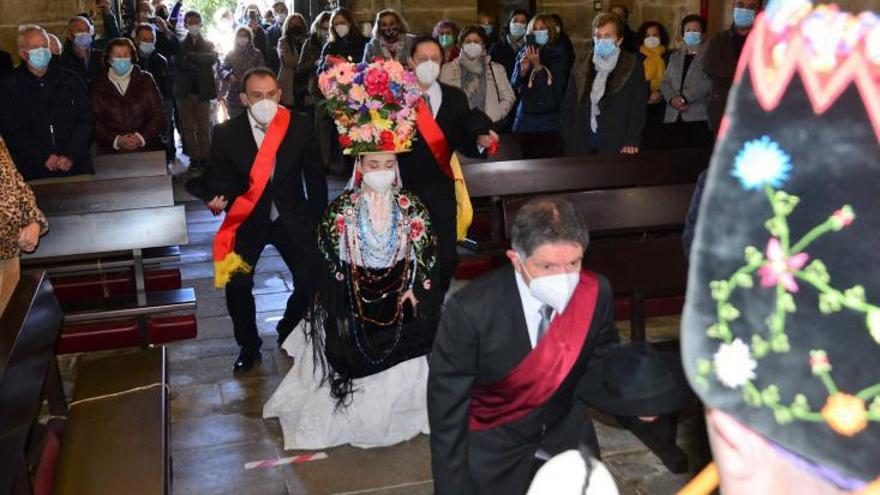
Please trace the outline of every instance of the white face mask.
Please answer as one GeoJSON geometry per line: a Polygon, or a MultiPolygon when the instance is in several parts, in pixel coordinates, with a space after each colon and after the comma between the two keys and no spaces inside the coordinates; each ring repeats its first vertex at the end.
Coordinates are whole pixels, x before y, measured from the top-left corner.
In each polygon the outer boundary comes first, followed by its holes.
{"type": "Polygon", "coordinates": [[[644,45],[649,48],[655,48],[659,46],[660,44],[660,37],[650,36],[644,39],[644,45]]]}
{"type": "Polygon", "coordinates": [[[483,47],[480,43],[472,42],[468,42],[463,45],[462,49],[466,56],[472,59],[475,59],[483,54],[483,47]]]}
{"type": "Polygon", "coordinates": [[[350,31],[350,27],[345,24],[341,24],[334,27],[337,35],[340,37],[344,37],[348,35],[350,31]]]}
{"type": "Polygon", "coordinates": [[[531,280],[529,284],[529,292],[536,299],[552,307],[558,314],[562,314],[567,306],[580,280],[580,274],[577,272],[544,276],[536,278],[531,276],[525,266],[525,256],[519,255],[520,262],[523,270],[531,280]]]}
{"type": "Polygon", "coordinates": [[[419,63],[415,68],[415,73],[420,83],[425,86],[429,86],[433,84],[439,76],[440,70],[440,64],[434,61],[429,60],[419,63]]]}
{"type": "Polygon", "coordinates": [[[268,125],[273,120],[278,109],[278,103],[270,99],[264,99],[250,105],[249,110],[254,119],[261,125],[268,125]]]}
{"type": "Polygon", "coordinates": [[[197,36],[200,34],[201,26],[199,25],[191,25],[187,27],[187,30],[191,36],[197,36]]]}
{"type": "Polygon", "coordinates": [[[249,38],[245,37],[237,37],[236,39],[236,43],[238,47],[242,47],[242,48],[248,45],[250,41],[249,38]]]}
{"type": "Polygon", "coordinates": [[[391,188],[396,178],[396,172],[393,170],[384,170],[380,171],[376,171],[368,172],[363,175],[363,183],[372,190],[378,193],[383,194],[391,188]]]}

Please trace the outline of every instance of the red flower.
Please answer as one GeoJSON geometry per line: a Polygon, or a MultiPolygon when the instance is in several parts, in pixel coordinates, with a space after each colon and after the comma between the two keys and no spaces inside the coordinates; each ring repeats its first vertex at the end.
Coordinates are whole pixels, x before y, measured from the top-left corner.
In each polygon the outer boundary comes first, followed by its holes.
{"type": "Polygon", "coordinates": [[[341,146],[346,148],[351,146],[352,142],[351,138],[347,135],[340,135],[339,138],[339,142],[341,146]]]}
{"type": "Polygon", "coordinates": [[[425,233],[425,226],[424,221],[420,218],[412,218],[410,225],[410,238],[416,241],[420,239],[425,233]]]}
{"type": "Polygon", "coordinates": [[[340,235],[343,233],[345,225],[345,216],[341,214],[337,214],[336,219],[336,227],[337,231],[340,235]]]}
{"type": "Polygon", "coordinates": [[[411,204],[410,199],[405,195],[401,195],[398,199],[398,204],[400,208],[404,210],[409,208],[411,204]]]}
{"type": "Polygon", "coordinates": [[[394,135],[392,131],[384,130],[380,135],[380,139],[379,148],[384,151],[395,151],[394,135]]]}
{"type": "Polygon", "coordinates": [[[382,95],[388,90],[389,80],[388,72],[372,69],[366,72],[364,79],[364,83],[366,87],[367,91],[370,96],[378,96],[382,95]]]}

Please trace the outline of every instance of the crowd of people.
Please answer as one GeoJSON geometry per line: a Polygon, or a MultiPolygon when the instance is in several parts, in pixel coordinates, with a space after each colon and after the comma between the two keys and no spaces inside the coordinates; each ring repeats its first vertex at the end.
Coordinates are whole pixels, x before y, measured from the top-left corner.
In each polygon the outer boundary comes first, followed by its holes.
{"type": "MultiPolygon", "coordinates": [[[[21,25],[17,40],[19,67],[0,56],[0,212],[4,217],[0,255],[0,309],[18,277],[18,254],[34,249],[49,226],[25,181],[91,173],[93,154],[162,150],[170,164],[178,159],[178,135],[193,174],[187,188],[216,214],[226,214],[214,242],[215,285],[224,290],[239,352],[232,372],[243,373],[260,364],[262,343],[255,320],[254,270],[266,245],[275,246],[291,273],[295,288],[277,325],[278,343],[297,363],[264,407],[264,416],[280,419],[287,449],[319,449],[337,445],[386,446],[429,432],[436,493],[524,493],[543,461],[574,448],[599,458],[599,446],[585,408],[590,404],[640,433],[690,399],[677,366],[648,346],[620,345],[613,318],[614,294],[607,278],[581,268],[590,237],[571,204],[554,197],[528,201],[513,219],[506,265],[452,295],[448,294],[459,259],[457,244],[461,229],[458,155],[484,159],[496,151],[503,134],[517,134],[524,158],[551,158],[567,153],[638,154],[642,149],[673,145],[708,146],[723,132],[722,115],[746,41],[763,6],[762,0],[734,0],[732,26],[709,39],[706,19],[691,13],[673,27],[648,19],[633,31],[625,5],[614,5],[583,27],[593,38],[586,53],[579,54],[559,15],[513,10],[502,26],[492,14],[482,13],[467,27],[443,18],[427,33],[413,33],[401,14],[389,8],[376,13],[369,29],[344,7],[307,18],[279,1],[264,13],[254,4],[218,17],[230,26],[231,40],[211,40],[201,13],[184,8],[184,2],[138,1],[133,20],[120,27],[106,0],[98,0],[90,11],[69,18],[63,43],[38,25],[21,25]],[[644,383],[626,367],[631,363],[680,383],[677,388],[644,383]],[[340,197],[328,198],[328,171],[352,176],[340,197]],[[609,389],[629,391],[607,400],[602,398],[609,389]]],[[[760,272],[762,286],[790,291],[799,254],[780,262],[777,243],[760,272]]],[[[742,426],[717,411],[711,415],[713,442],[742,426]]],[[[690,378],[712,374],[729,387],[716,355],[715,365],[686,363],[690,378]]],[[[694,234],[692,217],[686,238],[696,237],[696,262],[720,255],[706,249],[707,228],[694,234]]],[[[774,229],[795,206],[776,192],[774,229]]],[[[815,237],[850,225],[845,207],[815,237]]],[[[771,180],[750,171],[770,189],[787,179],[791,164],[771,180]]],[[[867,325],[880,325],[880,310],[871,306],[867,325]]],[[[720,210],[717,187],[703,203],[720,210]]],[[[757,188],[737,169],[745,190],[757,188]]],[[[751,275],[734,280],[751,288],[751,275]]],[[[773,402],[766,389],[756,402],[773,402]]],[[[877,397],[876,384],[861,395],[877,397]]],[[[699,270],[717,270],[705,260],[699,270]]]]}

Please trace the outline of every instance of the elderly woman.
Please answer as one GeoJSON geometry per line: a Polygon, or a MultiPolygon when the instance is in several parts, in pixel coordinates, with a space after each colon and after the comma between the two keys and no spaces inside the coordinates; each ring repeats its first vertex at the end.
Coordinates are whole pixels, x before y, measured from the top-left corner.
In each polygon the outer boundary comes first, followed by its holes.
{"type": "Polygon", "coordinates": [[[662,83],[661,89],[666,105],[664,123],[675,124],[682,129],[684,139],[692,145],[708,145],[712,139],[712,134],[708,127],[707,101],[712,89],[712,83],[703,70],[706,42],[705,33],[707,21],[698,15],[688,15],[681,22],[680,32],[685,46],[671,55],[662,83]]]}
{"type": "Polygon", "coordinates": [[[458,25],[453,20],[445,19],[438,22],[434,27],[432,31],[432,37],[439,42],[443,50],[443,63],[448,63],[456,59],[460,53],[459,48],[456,44],[456,40],[458,39],[460,30],[458,25]]]}
{"type": "Polygon", "coordinates": [[[96,124],[95,138],[101,150],[105,152],[131,152],[145,149],[154,150],[163,150],[165,146],[162,140],[165,127],[165,112],[162,96],[152,76],[137,65],[138,59],[137,53],[131,40],[124,38],[117,38],[109,41],[105,55],[105,62],[108,68],[101,77],[97,78],[92,86],[91,97],[96,124]]]}
{"type": "Polygon", "coordinates": [[[661,87],[669,57],[668,49],[670,40],[668,32],[663,25],[655,21],[646,21],[639,26],[636,39],[639,46],[637,57],[642,62],[646,78],[650,86],[650,93],[647,101],[646,120],[646,125],[649,130],[656,129],[664,120],[666,104],[661,92],[661,87]]]}
{"type": "Polygon", "coordinates": [[[372,32],[372,37],[365,49],[363,61],[368,63],[378,58],[385,59],[393,59],[405,64],[408,59],[415,36],[408,33],[408,25],[399,13],[391,9],[386,9],[377,13],[372,32]]]}
{"type": "Polygon", "coordinates": [[[1,316],[18,282],[20,273],[19,264],[19,252],[33,252],[38,245],[39,237],[47,232],[48,226],[46,218],[37,206],[33,192],[17,170],[1,136],[0,139],[0,314],[1,316]]]}
{"type": "Polygon", "coordinates": [[[241,27],[236,30],[235,47],[225,56],[219,72],[220,77],[227,83],[226,104],[230,119],[234,118],[242,113],[245,109],[239,96],[243,91],[243,79],[246,72],[252,68],[265,66],[265,60],[262,52],[255,47],[252,31],[247,27],[241,27]]]}
{"type": "Polygon", "coordinates": [[[586,81],[581,98],[581,104],[585,105],[589,118],[587,142],[592,151],[632,154],[638,153],[642,142],[642,134],[645,124],[646,104],[650,91],[642,65],[633,54],[620,49],[623,42],[623,25],[620,18],[613,14],[600,14],[593,21],[594,49],[588,56],[586,81]]]}
{"type": "Polygon", "coordinates": [[[481,26],[468,26],[460,33],[459,42],[462,51],[456,60],[443,65],[439,79],[442,83],[462,89],[468,98],[470,108],[479,110],[486,114],[493,122],[498,123],[507,117],[516,100],[516,96],[508,80],[505,68],[500,64],[491,61],[487,53],[488,36],[481,26]]]}

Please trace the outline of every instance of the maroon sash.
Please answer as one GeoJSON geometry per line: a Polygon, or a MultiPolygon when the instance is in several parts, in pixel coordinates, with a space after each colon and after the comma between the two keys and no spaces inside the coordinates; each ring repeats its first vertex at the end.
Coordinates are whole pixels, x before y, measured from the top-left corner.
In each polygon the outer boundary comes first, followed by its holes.
{"type": "Polygon", "coordinates": [[[598,296],[599,281],[595,273],[584,271],[566,310],[552,321],[547,332],[530,353],[504,377],[494,383],[475,386],[472,391],[469,413],[469,427],[471,431],[476,431],[494,428],[519,419],[547,402],[568,375],[578,358],[589,331],[598,296]]]}

